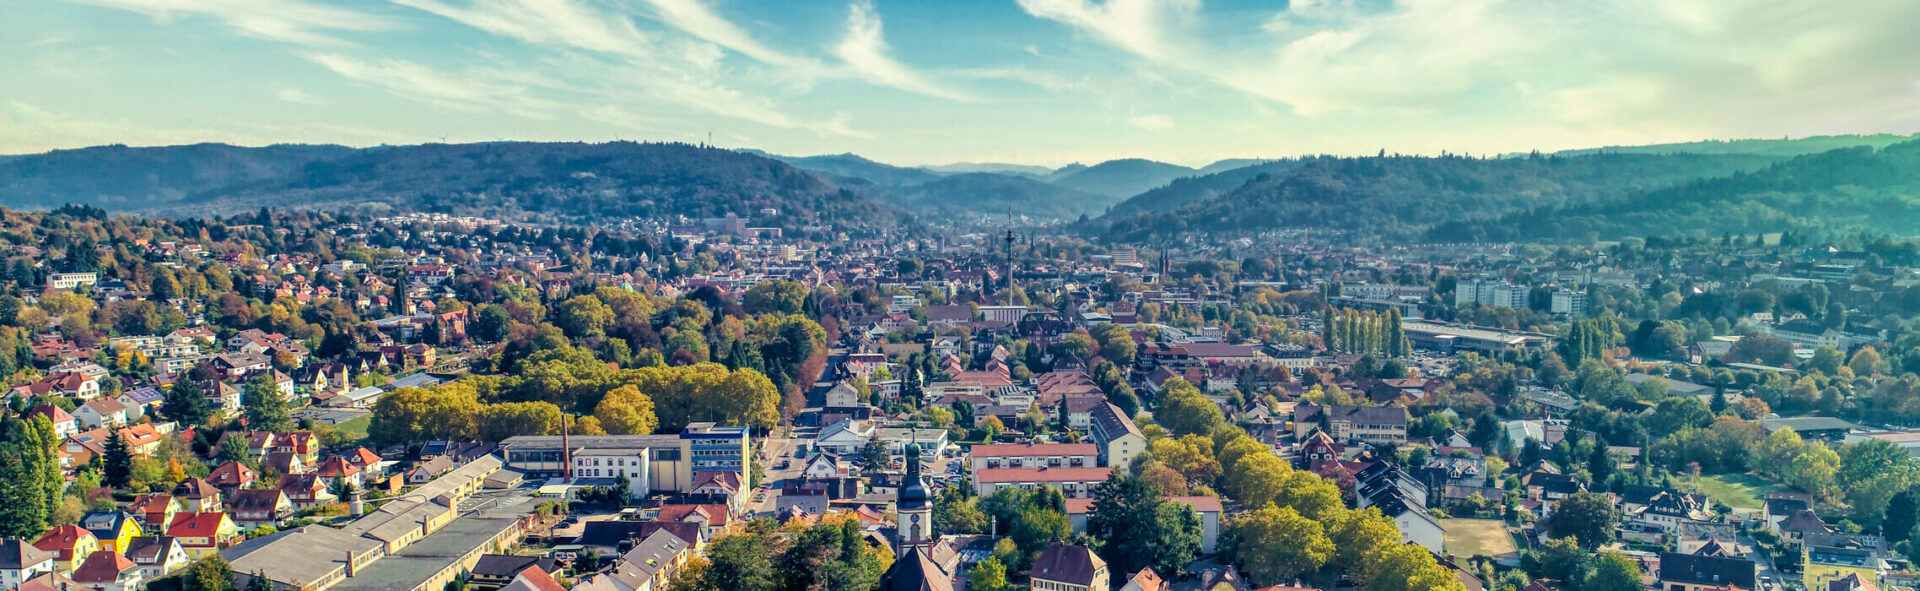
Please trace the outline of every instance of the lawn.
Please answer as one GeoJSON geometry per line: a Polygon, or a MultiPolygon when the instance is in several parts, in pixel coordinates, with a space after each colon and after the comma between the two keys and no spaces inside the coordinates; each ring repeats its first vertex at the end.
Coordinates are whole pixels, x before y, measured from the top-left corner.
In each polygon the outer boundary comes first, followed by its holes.
{"type": "Polygon", "coordinates": [[[345,439],[356,441],[366,439],[372,415],[368,414],[333,426],[345,439]]]}
{"type": "Polygon", "coordinates": [[[1680,488],[1687,491],[1705,494],[1716,502],[1738,509],[1757,509],[1762,507],[1762,495],[1780,489],[1777,484],[1746,474],[1722,474],[1710,476],[1683,476],[1677,479],[1680,488]]]}
{"type": "Polygon", "coordinates": [[[1471,519],[1451,518],[1440,520],[1445,532],[1444,541],[1449,552],[1462,557],[1482,556],[1495,557],[1516,553],[1517,547],[1504,522],[1500,520],[1488,519],[1471,519]]]}

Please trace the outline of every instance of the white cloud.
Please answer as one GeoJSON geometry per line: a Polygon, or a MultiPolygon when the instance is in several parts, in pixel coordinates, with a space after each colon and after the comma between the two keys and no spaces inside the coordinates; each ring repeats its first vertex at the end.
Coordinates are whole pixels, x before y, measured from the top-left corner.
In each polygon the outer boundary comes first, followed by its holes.
{"type": "Polygon", "coordinates": [[[311,53],[304,57],[352,81],[396,95],[440,107],[470,112],[495,111],[533,119],[551,119],[558,105],[548,100],[532,96],[529,88],[498,76],[470,70],[459,74],[445,72],[411,61],[392,59],[365,61],[337,54],[311,53]]]}
{"type": "Polygon", "coordinates": [[[303,0],[71,0],[77,2],[143,13],[163,22],[170,22],[183,16],[199,15],[217,19],[246,35],[263,39],[305,45],[339,45],[343,42],[331,36],[327,32],[368,32],[389,30],[394,26],[386,19],[371,14],[303,0]]]}
{"type": "Polygon", "coordinates": [[[832,48],[833,53],[870,82],[924,95],[954,100],[971,101],[978,99],[945,87],[898,61],[890,55],[883,35],[881,18],[869,3],[862,1],[850,5],[847,31],[841,42],[832,48]]]}
{"type": "Polygon", "coordinates": [[[706,4],[698,0],[646,0],[657,12],[662,21],[698,38],[717,44],[762,62],[783,67],[810,69],[820,67],[817,60],[795,56],[767,47],[734,24],[718,15],[706,4]]]}
{"type": "Polygon", "coordinates": [[[1182,44],[1172,41],[1164,27],[1171,22],[1178,22],[1199,7],[1199,0],[1107,0],[1103,2],[1088,0],[1019,0],[1020,6],[1031,15],[1060,22],[1084,31],[1107,43],[1144,58],[1156,61],[1169,61],[1183,58],[1186,52],[1182,44]]]}
{"type": "Polygon", "coordinates": [[[571,0],[477,0],[461,5],[433,0],[391,0],[396,3],[428,12],[486,32],[537,45],[565,46],[602,53],[639,58],[651,57],[652,41],[635,27],[630,19],[606,14],[571,0]]]}
{"type": "Polygon", "coordinates": [[[317,105],[326,104],[324,101],[301,89],[290,87],[280,87],[275,90],[275,96],[277,100],[290,103],[306,105],[317,105]]]}
{"type": "Polygon", "coordinates": [[[1150,131],[1164,131],[1174,127],[1173,121],[1165,115],[1152,114],[1150,115],[1142,115],[1131,117],[1128,122],[1133,126],[1150,131]]]}

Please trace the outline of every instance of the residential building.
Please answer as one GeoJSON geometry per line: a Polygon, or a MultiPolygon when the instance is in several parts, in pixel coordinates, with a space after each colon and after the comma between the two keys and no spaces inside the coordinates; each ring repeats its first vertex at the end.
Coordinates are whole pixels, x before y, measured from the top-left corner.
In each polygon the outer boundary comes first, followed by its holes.
{"type": "Polygon", "coordinates": [[[1076,468],[1098,466],[1099,446],[1092,443],[1018,443],[1012,444],[975,445],[970,451],[971,467],[975,472],[985,469],[1006,468],[1043,467],[1053,468],[1068,467],[1076,468]]]}
{"type": "Polygon", "coordinates": [[[1089,434],[1098,448],[1100,466],[1123,467],[1130,466],[1134,457],[1148,446],[1146,438],[1130,417],[1126,416],[1117,406],[1109,403],[1095,409],[1089,434]]]}
{"type": "Polygon", "coordinates": [[[56,553],[43,550],[28,542],[16,539],[8,539],[0,542],[0,588],[11,589],[28,580],[41,575],[54,572],[57,561],[56,553]]]}
{"type": "Polygon", "coordinates": [[[1051,544],[1035,558],[1030,573],[1032,591],[1107,591],[1110,587],[1107,565],[1097,554],[1084,547],[1055,542],[1051,544]]]}
{"type": "Polygon", "coordinates": [[[1040,468],[1005,468],[978,470],[973,473],[975,493],[980,496],[987,496],[1000,489],[1017,487],[1031,490],[1043,486],[1051,487],[1060,490],[1066,498],[1092,497],[1093,487],[1107,480],[1113,469],[1097,467],[1073,468],[1040,468]]]}
{"type": "Polygon", "coordinates": [[[1403,445],[1407,444],[1407,410],[1399,406],[1380,407],[1334,406],[1326,407],[1308,404],[1296,406],[1294,413],[1294,432],[1296,437],[1303,438],[1313,429],[1322,429],[1336,440],[1341,442],[1358,441],[1373,444],[1386,444],[1403,445]]]}

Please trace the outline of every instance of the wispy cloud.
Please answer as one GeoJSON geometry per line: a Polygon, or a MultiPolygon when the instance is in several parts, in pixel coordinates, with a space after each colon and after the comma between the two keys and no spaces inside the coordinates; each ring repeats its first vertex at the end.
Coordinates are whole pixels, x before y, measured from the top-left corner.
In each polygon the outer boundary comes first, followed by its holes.
{"type": "Polygon", "coordinates": [[[395,59],[362,60],[332,53],[310,53],[304,57],[352,81],[390,93],[440,107],[473,112],[495,111],[533,119],[551,119],[557,105],[551,101],[533,96],[528,87],[474,70],[458,74],[441,71],[415,62],[395,59]]]}
{"type": "Polygon", "coordinates": [[[883,34],[881,18],[870,3],[863,1],[850,6],[846,33],[840,42],[832,48],[833,53],[870,82],[918,94],[960,101],[974,101],[979,99],[937,83],[891,56],[883,34]]]}
{"type": "Polygon", "coordinates": [[[640,58],[652,56],[652,41],[627,18],[608,14],[571,0],[478,0],[458,5],[438,0],[391,0],[397,4],[422,10],[486,32],[533,44],[571,47],[594,52],[640,58]]]}
{"type": "Polygon", "coordinates": [[[1164,131],[1175,127],[1172,119],[1164,115],[1150,114],[1152,115],[1144,115],[1134,116],[1129,119],[1130,124],[1141,129],[1152,131],[1164,131]]]}
{"type": "Polygon", "coordinates": [[[343,32],[369,32],[390,30],[394,25],[388,19],[369,13],[300,0],[72,0],[81,3],[131,11],[146,14],[162,22],[170,22],[186,16],[203,16],[216,19],[245,35],[275,41],[314,46],[344,44],[332,33],[343,32]]]}
{"type": "Polygon", "coordinates": [[[710,6],[699,0],[646,0],[656,11],[661,21],[696,37],[719,45],[767,64],[792,68],[813,69],[820,67],[818,60],[792,55],[766,46],[730,21],[717,14],[710,6]]]}
{"type": "Polygon", "coordinates": [[[1199,0],[1108,0],[1104,2],[1089,0],[1019,0],[1019,5],[1032,16],[1060,22],[1084,31],[1105,42],[1141,57],[1158,62],[1165,62],[1185,57],[1184,45],[1168,38],[1167,24],[1182,21],[1198,8],[1199,0]]]}

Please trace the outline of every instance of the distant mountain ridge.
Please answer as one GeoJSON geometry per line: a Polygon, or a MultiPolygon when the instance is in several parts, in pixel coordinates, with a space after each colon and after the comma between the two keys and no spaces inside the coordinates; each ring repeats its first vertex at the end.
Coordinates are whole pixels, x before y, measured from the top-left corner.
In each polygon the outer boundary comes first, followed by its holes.
{"type": "Polygon", "coordinates": [[[682,144],[617,142],[597,143],[498,142],[469,144],[432,144],[355,149],[336,146],[276,146],[249,148],[214,144],[144,148],[110,146],[26,156],[0,161],[0,205],[39,209],[73,202],[141,214],[194,215],[228,213],[266,206],[310,208],[345,207],[467,213],[583,222],[613,217],[756,215],[763,210],[778,210],[779,216],[760,222],[794,227],[805,224],[895,225],[907,218],[890,206],[853,194],[817,176],[777,161],[745,153],[682,144]]]}
{"type": "MultiPolygon", "coordinates": [[[[1831,135],[1773,139],[1706,140],[1691,142],[1628,146],[1613,146],[1557,151],[1553,155],[1578,155],[1600,153],[1665,154],[1683,153],[1704,154],[1753,154],[1786,157],[1825,152],[1836,149],[1860,146],[1866,146],[1876,149],[1920,138],[1920,134],[1904,135],[1883,133],[1867,135],[1831,135]]],[[[1522,153],[1510,153],[1502,156],[1515,157],[1527,155],[1522,153]]]]}
{"type": "Polygon", "coordinates": [[[1105,195],[1118,199],[1125,199],[1154,188],[1162,186],[1176,178],[1196,174],[1196,170],[1182,166],[1149,160],[1136,158],[1106,161],[1087,168],[1056,177],[1050,180],[1055,184],[1091,193],[1105,195]]]}
{"type": "Polygon", "coordinates": [[[1135,213],[1120,207],[1094,224],[1093,230],[1115,240],[1142,241],[1191,234],[1268,231],[1295,228],[1351,231],[1369,238],[1400,240],[1416,238],[1435,225],[1462,220],[1488,219],[1538,208],[1597,202],[1689,181],[1762,168],[1778,159],[1753,155],[1656,155],[1604,154],[1503,159],[1404,156],[1319,159],[1280,174],[1259,174],[1221,195],[1166,210],[1135,213]]]}

